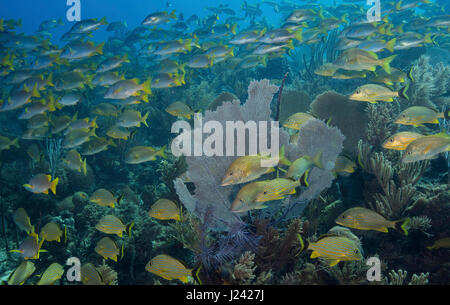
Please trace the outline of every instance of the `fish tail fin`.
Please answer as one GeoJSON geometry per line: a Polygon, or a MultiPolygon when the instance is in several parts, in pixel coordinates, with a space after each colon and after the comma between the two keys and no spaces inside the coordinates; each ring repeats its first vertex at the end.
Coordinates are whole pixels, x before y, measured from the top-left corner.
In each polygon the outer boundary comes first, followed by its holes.
{"type": "Polygon", "coordinates": [[[100,44],[96,46],[96,52],[101,55],[103,54],[103,48],[105,43],[104,42],[100,43],[100,44]]]}
{"type": "Polygon", "coordinates": [[[121,194],[117,199],[117,204],[119,204],[120,206],[122,199],[123,201],[124,195],[124,194],[121,194]]]}
{"type": "Polygon", "coordinates": [[[56,188],[58,184],[59,180],[59,178],[55,178],[51,183],[51,190],[54,195],[56,195],[56,188]]]}
{"type": "Polygon", "coordinates": [[[295,256],[297,256],[305,250],[307,249],[309,244],[308,241],[303,239],[301,235],[297,233],[297,238],[300,246],[295,256]]]}
{"type": "Polygon", "coordinates": [[[20,148],[19,143],[18,145],[19,138],[17,138],[13,140],[12,139],[11,146],[17,147],[15,148],[20,148]]]}
{"type": "Polygon", "coordinates": [[[147,112],[142,118],[142,123],[147,127],[149,127],[146,121],[148,117],[150,112],[147,112]]]}
{"type": "Polygon", "coordinates": [[[289,161],[285,155],[285,147],[283,144],[280,150],[279,159],[280,157],[280,163],[281,163],[287,166],[289,166],[293,163],[290,160],[289,161]]]}
{"type": "Polygon", "coordinates": [[[409,98],[407,94],[406,93],[409,87],[409,85],[407,82],[406,85],[404,87],[399,90],[398,95],[403,98],[407,100],[409,100],[409,98]]]}
{"type": "Polygon", "coordinates": [[[386,72],[386,73],[390,74],[391,73],[390,64],[396,57],[398,55],[393,55],[391,56],[390,56],[386,58],[384,58],[382,63],[382,67],[386,72]]]}
{"type": "Polygon", "coordinates": [[[295,39],[301,42],[303,38],[302,37],[303,28],[299,28],[295,33],[294,35],[294,39],[295,39]]]}
{"type": "Polygon", "coordinates": [[[394,46],[396,42],[396,38],[394,38],[392,39],[386,43],[386,49],[388,49],[392,54],[394,51],[394,46]]]}
{"type": "Polygon", "coordinates": [[[414,82],[415,81],[413,75],[412,76],[413,67],[411,67],[407,75],[407,76],[410,80],[414,82]]]}
{"type": "Polygon", "coordinates": [[[425,33],[424,39],[424,43],[432,43],[433,41],[431,35],[431,33],[427,33],[426,35],[425,33]]]}
{"type": "Polygon", "coordinates": [[[104,17],[100,20],[100,24],[104,25],[108,24],[107,19],[106,21],[106,16],[104,17]]]}
{"type": "Polygon", "coordinates": [[[151,78],[147,79],[142,85],[142,89],[146,94],[150,94],[152,93],[151,88],[151,78]]]}
{"type": "Polygon", "coordinates": [[[32,92],[31,96],[34,97],[39,98],[41,97],[39,92],[37,88],[37,82],[36,82],[32,90],[32,92]]]}
{"type": "Polygon", "coordinates": [[[46,81],[45,81],[48,86],[54,87],[53,78],[53,73],[49,73],[48,77],[47,77],[46,81]]]}
{"type": "Polygon", "coordinates": [[[309,187],[309,182],[307,181],[309,174],[309,170],[310,172],[309,168],[300,178],[299,181],[300,185],[305,187],[309,187]]]}
{"type": "Polygon", "coordinates": [[[89,132],[89,136],[97,137],[97,136],[95,132],[95,128],[91,129],[91,131],[89,132]]]}
{"type": "Polygon", "coordinates": [[[165,154],[165,150],[167,145],[164,145],[158,152],[157,154],[161,157],[165,159],[167,159],[167,155],[165,154]]]}
{"type": "Polygon", "coordinates": [[[236,35],[236,29],[238,24],[236,23],[235,23],[231,26],[231,30],[230,30],[233,35],[236,35]]]}
{"type": "Polygon", "coordinates": [[[121,255],[120,259],[122,260],[124,256],[124,243],[122,243],[121,251],[121,255]]]}
{"type": "Polygon", "coordinates": [[[128,54],[126,53],[123,57],[123,59],[122,57],[123,62],[129,63],[130,62],[128,54]]]}
{"type": "Polygon", "coordinates": [[[199,265],[198,267],[191,270],[192,277],[193,277],[195,281],[197,281],[199,285],[203,285],[203,284],[199,276],[200,270],[201,272],[202,265],[199,265]]]}
{"type": "Polygon", "coordinates": [[[313,157],[312,161],[314,165],[322,169],[323,167],[321,160],[322,154],[322,152],[320,151],[313,157]]]}
{"type": "Polygon", "coordinates": [[[404,1],[400,0],[400,2],[399,0],[395,6],[395,9],[398,10],[400,10],[402,2],[404,1]]]}
{"type": "Polygon", "coordinates": [[[402,233],[406,236],[408,235],[407,226],[410,222],[411,219],[408,217],[409,218],[405,218],[395,221],[394,224],[394,228],[398,230],[398,231],[402,231],[402,233]]]}
{"type": "Polygon", "coordinates": [[[450,108],[446,109],[443,113],[443,115],[444,119],[449,120],[450,120],[450,108]]]}
{"type": "Polygon", "coordinates": [[[86,177],[87,173],[87,166],[86,159],[87,161],[86,157],[83,162],[83,173],[86,177]]]}
{"type": "Polygon", "coordinates": [[[136,222],[131,222],[131,223],[127,225],[126,231],[129,236],[130,238],[131,236],[132,228],[134,227],[135,223],[136,222]]]}

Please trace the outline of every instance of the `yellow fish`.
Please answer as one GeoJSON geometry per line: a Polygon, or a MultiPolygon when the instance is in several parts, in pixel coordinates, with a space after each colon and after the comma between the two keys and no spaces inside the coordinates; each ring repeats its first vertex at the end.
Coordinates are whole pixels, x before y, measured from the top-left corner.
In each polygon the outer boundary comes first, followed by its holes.
{"type": "Polygon", "coordinates": [[[123,251],[124,245],[122,245],[122,249],[120,250],[116,244],[112,239],[108,237],[103,237],[97,244],[94,251],[106,259],[111,259],[116,262],[118,257],[121,252],[123,258],[123,251]]]}
{"type": "Polygon", "coordinates": [[[412,132],[398,132],[390,137],[383,143],[383,147],[387,149],[398,150],[402,151],[406,149],[409,144],[413,141],[419,138],[425,136],[423,135],[418,133],[412,132]]]}
{"type": "Polygon", "coordinates": [[[342,173],[350,173],[350,174],[354,172],[356,167],[356,163],[347,157],[342,155],[340,155],[336,158],[335,165],[333,172],[337,174],[342,173]]]}
{"type": "Polygon", "coordinates": [[[52,222],[48,223],[47,223],[44,227],[43,226],[40,232],[40,238],[44,240],[49,242],[54,241],[61,242],[61,238],[64,232],[65,237],[67,235],[66,231],[66,227],[63,233],[58,224],[52,222]]]}
{"type": "Polygon", "coordinates": [[[360,207],[355,207],[347,210],[340,214],[336,220],[337,224],[347,227],[362,230],[373,230],[383,232],[388,232],[388,228],[392,228],[403,231],[404,236],[409,234],[406,227],[410,220],[409,218],[402,219],[394,221],[387,220],[381,215],[369,209],[364,208],[360,207]]]}
{"type": "Polygon", "coordinates": [[[27,234],[31,234],[34,230],[34,226],[31,225],[30,219],[25,209],[21,208],[19,208],[14,212],[13,219],[14,221],[19,228],[19,229],[23,230],[27,232],[27,234]]]}
{"type": "Polygon", "coordinates": [[[152,273],[157,275],[167,280],[178,279],[184,283],[188,283],[188,278],[192,273],[192,269],[188,269],[185,265],[176,259],[164,254],[162,254],[155,257],[149,261],[145,267],[145,270],[152,273]]]}
{"type": "Polygon", "coordinates": [[[86,159],[82,159],[80,154],[75,150],[70,150],[66,155],[64,159],[63,160],[64,163],[69,169],[81,172],[86,176],[87,174],[86,159]]]}
{"type": "Polygon", "coordinates": [[[312,159],[310,156],[306,155],[296,160],[292,163],[288,169],[287,173],[285,174],[285,178],[290,178],[296,180],[302,179],[300,181],[308,187],[307,179],[310,171],[314,166],[320,168],[324,168],[321,162],[322,152],[319,151],[312,159]]]}
{"type": "Polygon", "coordinates": [[[431,250],[435,249],[444,248],[450,248],[450,237],[446,237],[435,241],[433,245],[431,246],[427,246],[427,249],[431,250]]]}
{"type": "Polygon", "coordinates": [[[57,263],[53,263],[46,269],[40,278],[39,283],[38,281],[37,285],[52,285],[63,276],[64,272],[64,270],[63,266],[57,263]]]}
{"type": "Polygon", "coordinates": [[[268,201],[284,199],[288,195],[295,194],[296,192],[295,188],[301,185],[299,180],[295,180],[283,178],[277,178],[272,180],[267,180],[265,184],[257,194],[255,198],[255,202],[264,202],[268,201]]]}
{"type": "Polygon", "coordinates": [[[152,161],[156,160],[156,157],[159,156],[165,159],[167,159],[167,155],[166,157],[164,150],[165,152],[166,145],[165,145],[158,150],[152,147],[141,146],[137,146],[130,149],[127,153],[125,158],[125,162],[128,164],[139,164],[145,162],[152,161]]]}
{"type": "Polygon", "coordinates": [[[10,285],[23,285],[26,280],[35,272],[36,268],[33,262],[29,261],[23,261],[10,276],[7,282],[9,286],[10,285]]]}
{"type": "Polygon", "coordinates": [[[305,248],[313,251],[310,258],[316,258],[318,257],[326,260],[330,267],[334,266],[341,261],[358,261],[363,259],[362,251],[359,244],[355,241],[347,237],[341,236],[333,236],[324,235],[315,242],[311,243],[305,243],[305,248]]]}
{"type": "Polygon", "coordinates": [[[290,165],[291,163],[284,155],[284,145],[280,151],[280,156],[277,160],[275,157],[271,158],[267,156],[255,155],[243,156],[238,158],[233,161],[227,169],[222,179],[221,185],[223,186],[239,184],[252,181],[257,179],[263,175],[274,171],[274,167],[265,167],[261,166],[263,160],[264,161],[269,162],[273,160],[275,162],[277,161],[285,165],[290,165]]]}
{"type": "Polygon", "coordinates": [[[13,140],[10,140],[9,138],[2,136],[0,136],[0,152],[3,150],[7,150],[11,148],[13,146],[17,148],[20,148],[18,141],[19,139],[17,138],[13,140]]]}
{"type": "Polygon", "coordinates": [[[421,137],[413,141],[408,145],[402,158],[402,162],[406,163],[435,158],[439,153],[450,151],[450,135],[446,133],[445,129],[440,133],[421,137]]]}
{"type": "Polygon", "coordinates": [[[262,209],[267,207],[267,206],[255,201],[257,195],[262,189],[266,185],[267,181],[258,181],[252,182],[247,184],[241,188],[236,197],[232,203],[231,207],[231,211],[235,213],[240,213],[256,209],[262,209]]]}
{"type": "Polygon", "coordinates": [[[176,204],[172,201],[167,199],[161,198],[163,199],[160,199],[152,205],[150,210],[149,212],[149,216],[157,219],[164,220],[175,219],[173,220],[180,221],[181,219],[180,210],[176,204]]]}
{"type": "Polygon", "coordinates": [[[45,194],[49,194],[48,193],[49,188],[55,196],[56,194],[56,187],[58,183],[59,179],[57,178],[56,177],[53,181],[51,175],[39,174],[34,176],[30,179],[30,180],[28,184],[24,184],[23,186],[29,191],[37,194],[41,193],[45,194]]]}
{"type": "Polygon", "coordinates": [[[168,113],[174,116],[179,116],[184,117],[188,119],[190,119],[194,112],[189,106],[181,102],[175,102],[171,104],[164,110],[168,113]]]}
{"type": "Polygon", "coordinates": [[[421,126],[424,124],[439,124],[439,118],[449,119],[450,113],[450,108],[441,113],[433,109],[427,107],[419,106],[414,106],[406,109],[399,114],[395,121],[396,124],[417,126],[421,126]]]}
{"type": "Polygon", "coordinates": [[[98,271],[93,264],[89,263],[88,263],[81,266],[81,280],[84,286],[85,285],[104,285],[103,279],[102,278],[98,271]]]}
{"type": "Polygon", "coordinates": [[[89,197],[89,201],[90,201],[99,205],[102,206],[114,208],[116,203],[120,204],[122,197],[117,198],[109,191],[105,189],[102,188],[97,190],[89,197]]]}
{"type": "Polygon", "coordinates": [[[95,227],[96,227],[96,229],[104,233],[109,234],[115,234],[122,238],[122,232],[127,232],[128,235],[131,236],[131,230],[134,226],[134,222],[131,223],[127,225],[123,224],[123,223],[120,219],[113,215],[104,215],[99,221],[95,227]]]}

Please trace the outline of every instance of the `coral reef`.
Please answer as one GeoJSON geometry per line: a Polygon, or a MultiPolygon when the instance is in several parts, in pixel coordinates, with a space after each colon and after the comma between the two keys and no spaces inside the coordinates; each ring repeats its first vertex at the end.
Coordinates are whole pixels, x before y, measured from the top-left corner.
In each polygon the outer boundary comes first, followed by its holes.
{"type": "Polygon", "coordinates": [[[447,65],[441,62],[434,65],[430,64],[430,57],[426,55],[422,55],[417,61],[415,61],[411,69],[411,73],[413,80],[408,91],[408,95],[411,97],[409,103],[410,105],[434,107],[434,108],[442,106],[434,103],[434,99],[445,94],[450,86],[450,81],[448,76],[450,73],[450,65],[447,65]]]}

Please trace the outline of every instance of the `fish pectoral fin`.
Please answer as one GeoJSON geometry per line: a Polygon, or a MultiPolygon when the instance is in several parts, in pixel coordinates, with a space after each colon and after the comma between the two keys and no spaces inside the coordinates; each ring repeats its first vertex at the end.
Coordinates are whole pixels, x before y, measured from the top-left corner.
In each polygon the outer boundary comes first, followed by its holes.
{"type": "Polygon", "coordinates": [[[320,256],[320,255],[317,251],[313,251],[311,254],[310,258],[316,258],[320,256]]]}
{"type": "Polygon", "coordinates": [[[377,231],[388,233],[388,228],[386,227],[382,227],[384,228],[381,228],[377,231]]]}

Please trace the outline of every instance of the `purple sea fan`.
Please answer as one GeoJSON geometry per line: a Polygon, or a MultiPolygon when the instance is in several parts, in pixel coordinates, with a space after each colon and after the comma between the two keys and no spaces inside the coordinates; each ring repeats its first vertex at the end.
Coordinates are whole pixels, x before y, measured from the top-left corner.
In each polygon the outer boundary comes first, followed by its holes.
{"type": "MultiPolygon", "coordinates": [[[[190,181],[194,183],[195,187],[194,195],[191,195],[181,179],[174,180],[174,186],[181,201],[188,211],[199,218],[202,219],[208,206],[214,206],[214,214],[210,229],[217,231],[229,231],[232,226],[241,222],[241,218],[230,210],[233,192],[233,186],[221,186],[221,182],[223,175],[228,167],[238,156],[209,156],[186,156],[188,167],[187,175],[190,181]]],[[[249,121],[253,121],[257,122],[262,121],[271,122],[270,113],[271,115],[270,105],[274,94],[278,91],[278,87],[270,84],[268,80],[252,81],[248,88],[248,99],[242,106],[239,100],[235,100],[231,102],[225,102],[214,111],[206,111],[203,120],[203,124],[209,121],[214,121],[218,122],[225,127],[227,122],[241,121],[245,123],[249,121]]],[[[248,152],[248,138],[245,151],[248,152]]],[[[226,147],[225,134],[223,147],[226,147]]]]}

